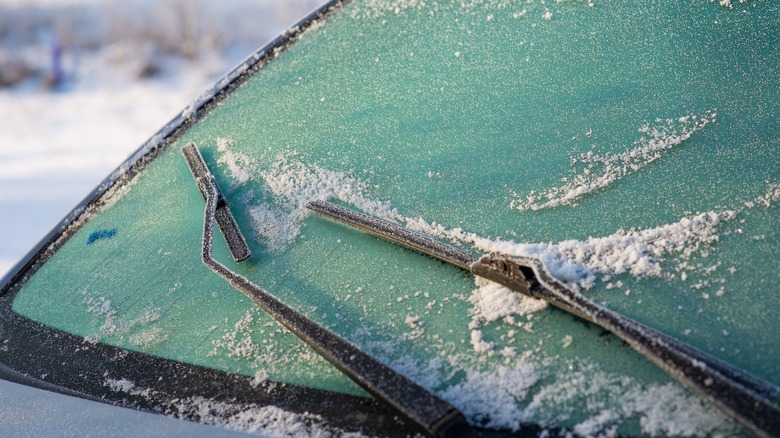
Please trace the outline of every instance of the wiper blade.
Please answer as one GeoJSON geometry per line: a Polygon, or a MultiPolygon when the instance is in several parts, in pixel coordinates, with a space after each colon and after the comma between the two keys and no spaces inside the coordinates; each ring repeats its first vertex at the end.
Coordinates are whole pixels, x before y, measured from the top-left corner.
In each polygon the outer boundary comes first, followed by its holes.
{"type": "MultiPolygon", "coordinates": [[[[204,264],[250,298],[263,310],[379,401],[388,406],[401,416],[409,420],[428,435],[444,437],[470,437],[476,435],[460,412],[450,404],[349,342],[290,307],[248,279],[232,271],[212,257],[214,220],[219,221],[218,211],[222,203],[225,207],[224,211],[231,215],[229,223],[236,224],[214,178],[208,171],[206,165],[194,144],[188,144],[182,151],[190,167],[201,169],[195,180],[206,201],[203,232],[202,259],[204,264]]],[[[244,243],[239,227],[227,227],[230,233],[236,233],[244,243]]],[[[225,233],[225,228],[221,228],[227,241],[232,238],[225,233]]]]}
{"type": "Polygon", "coordinates": [[[536,258],[512,256],[495,252],[478,258],[461,250],[405,228],[329,202],[316,200],[308,203],[307,208],[320,215],[368,232],[452,264],[477,275],[499,283],[517,292],[546,301],[561,309],[602,327],[622,339],[677,380],[698,393],[760,437],[780,437],[780,409],[769,400],[780,397],[780,388],[682,342],[598,304],[563,284],[551,275],[544,264],[536,258]]]}
{"type": "Polygon", "coordinates": [[[374,235],[394,242],[418,251],[466,270],[470,270],[471,265],[479,259],[469,253],[449,245],[440,242],[430,237],[398,226],[389,222],[378,219],[326,201],[314,200],[307,203],[306,208],[322,216],[332,219],[374,235]]]}
{"type": "MultiPolygon", "coordinates": [[[[233,258],[237,262],[243,261],[251,257],[251,252],[221,191],[217,187],[215,196],[216,204],[216,209],[215,213],[216,221],[224,237],[233,258]]],[[[206,185],[201,183],[201,180],[211,178],[211,175],[197,147],[192,142],[183,148],[182,152],[193,176],[198,183],[198,186],[204,199],[207,200],[207,189],[206,185]]]]}

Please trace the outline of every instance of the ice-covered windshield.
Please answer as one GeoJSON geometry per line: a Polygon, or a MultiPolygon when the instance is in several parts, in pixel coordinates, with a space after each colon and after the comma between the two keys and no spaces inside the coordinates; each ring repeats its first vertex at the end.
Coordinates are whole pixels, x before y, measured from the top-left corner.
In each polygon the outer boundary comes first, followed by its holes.
{"type": "MultiPolygon", "coordinates": [[[[178,150],[190,141],[199,145],[253,251],[252,259],[230,268],[457,406],[474,425],[515,433],[530,425],[567,427],[579,435],[620,434],[695,436],[743,434],[738,426],[613,337],[569,315],[425,257],[312,217],[305,207],[309,200],[327,198],[478,253],[493,251],[540,258],[555,278],[601,303],[778,385],[780,324],[770,311],[777,304],[780,182],[779,5],[764,1],[677,3],[496,0],[457,2],[364,0],[349,2],[315,25],[207,112],[184,111],[195,122],[65,243],[25,284],[13,302],[14,312],[84,338],[85,345],[97,342],[273,382],[283,382],[359,396],[363,392],[200,263],[203,201],[178,150]]],[[[110,376],[115,391],[144,391],[116,376],[110,376]]],[[[214,257],[228,264],[228,249],[217,240],[214,257]]]]}

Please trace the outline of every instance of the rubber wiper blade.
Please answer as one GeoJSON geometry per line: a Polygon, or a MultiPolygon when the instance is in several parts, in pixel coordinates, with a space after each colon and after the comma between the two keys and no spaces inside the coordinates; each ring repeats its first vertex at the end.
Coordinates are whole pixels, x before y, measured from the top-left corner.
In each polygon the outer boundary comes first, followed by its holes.
{"type": "MultiPolygon", "coordinates": [[[[192,159],[199,169],[197,174],[193,171],[198,186],[206,201],[204,217],[202,248],[202,260],[205,265],[251,299],[262,309],[357,384],[378,400],[431,436],[446,437],[468,437],[477,436],[468,424],[465,418],[456,408],[400,373],[391,368],[351,343],[292,308],[246,278],[234,272],[213,258],[212,249],[215,219],[219,221],[218,211],[221,203],[229,210],[214,177],[210,174],[195,145],[190,143],[182,151],[188,162],[192,159]]],[[[237,224],[227,228],[230,233],[237,233],[245,243],[237,224]]]]}
{"type": "Polygon", "coordinates": [[[466,270],[479,259],[469,253],[438,241],[428,236],[403,228],[391,223],[352,210],[326,201],[314,200],[307,203],[306,207],[316,213],[377,236],[397,243],[428,255],[466,270]]]}
{"type": "MultiPolygon", "coordinates": [[[[241,232],[233,215],[221,191],[217,187],[216,200],[216,221],[224,237],[233,258],[237,262],[243,261],[251,257],[251,252],[245,239],[241,232]]],[[[202,180],[211,178],[211,174],[199,150],[194,143],[189,143],[181,150],[193,176],[198,183],[198,186],[205,201],[207,195],[205,185],[199,182],[202,180]]]]}
{"type": "Polygon", "coordinates": [[[780,437],[780,408],[772,402],[780,396],[780,388],[680,341],[596,303],[568,287],[551,275],[544,264],[536,258],[512,256],[494,252],[478,258],[461,250],[400,226],[326,201],[316,200],[308,203],[307,208],[320,215],[368,232],[462,268],[476,275],[499,283],[517,292],[546,301],[565,311],[578,316],[613,333],[680,382],[698,393],[757,435],[763,437],[780,437]]]}

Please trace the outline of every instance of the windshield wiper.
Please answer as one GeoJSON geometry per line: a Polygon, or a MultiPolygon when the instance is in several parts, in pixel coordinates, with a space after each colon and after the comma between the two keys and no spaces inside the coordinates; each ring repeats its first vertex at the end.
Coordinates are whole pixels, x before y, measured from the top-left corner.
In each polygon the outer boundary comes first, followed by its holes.
{"type": "Polygon", "coordinates": [[[349,342],[290,307],[244,277],[232,271],[212,257],[213,232],[215,218],[229,246],[233,240],[237,254],[244,255],[248,253],[248,246],[244,252],[240,242],[246,243],[227,204],[196,146],[190,143],[181,150],[206,201],[203,232],[202,259],[204,264],[250,298],[263,310],[379,401],[383,403],[430,435],[445,437],[465,437],[476,436],[461,413],[453,406],[349,342]],[[224,215],[228,215],[224,227],[220,221],[220,207],[224,215]]]}
{"type": "MultiPolygon", "coordinates": [[[[215,201],[215,215],[216,221],[228,246],[230,252],[233,258],[237,262],[241,262],[251,257],[251,252],[245,239],[241,232],[231,211],[220,189],[216,186],[215,201]]],[[[192,142],[183,148],[182,152],[193,176],[196,181],[204,200],[207,200],[209,194],[207,185],[200,182],[204,178],[208,179],[211,175],[197,147],[192,142]]]]}
{"type": "Polygon", "coordinates": [[[306,207],[318,214],[426,254],[503,285],[517,292],[539,299],[543,299],[565,311],[578,316],[613,333],[686,386],[696,391],[757,435],[764,437],[780,437],[780,409],[769,399],[778,399],[780,389],[772,384],[728,364],[695,348],[598,304],[566,286],[551,275],[542,262],[536,258],[512,256],[494,252],[479,258],[427,236],[326,201],[311,201],[306,207]]]}

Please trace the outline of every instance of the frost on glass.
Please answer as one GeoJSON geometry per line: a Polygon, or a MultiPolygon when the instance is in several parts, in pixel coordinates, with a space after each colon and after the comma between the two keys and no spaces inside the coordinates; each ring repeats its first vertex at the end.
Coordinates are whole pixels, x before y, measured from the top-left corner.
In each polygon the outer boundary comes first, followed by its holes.
{"type": "MultiPolygon", "coordinates": [[[[255,256],[230,268],[457,406],[474,425],[515,432],[527,424],[562,425],[581,435],[618,434],[696,436],[741,434],[739,427],[614,338],[551,307],[422,256],[313,216],[304,207],[312,199],[329,199],[477,253],[496,251],[540,258],[553,276],[598,302],[777,384],[779,324],[767,313],[778,304],[776,258],[778,244],[780,86],[775,66],[778,7],[770,2],[704,2],[700,5],[594,2],[440,1],[353,1],[285,50],[193,125],[134,181],[131,189],[86,224],[27,284],[14,303],[14,310],[85,338],[250,376],[259,382],[278,380],[356,394],[358,390],[206,268],[198,259],[204,204],[177,149],[189,142],[196,143],[219,183],[255,256]],[[117,229],[115,237],[84,245],[92,231],[117,229]]],[[[224,409],[205,400],[187,400],[185,409],[224,409]]],[[[215,258],[227,264],[228,250],[216,239],[215,258]]],[[[125,381],[116,391],[138,390],[125,381]]]]}

